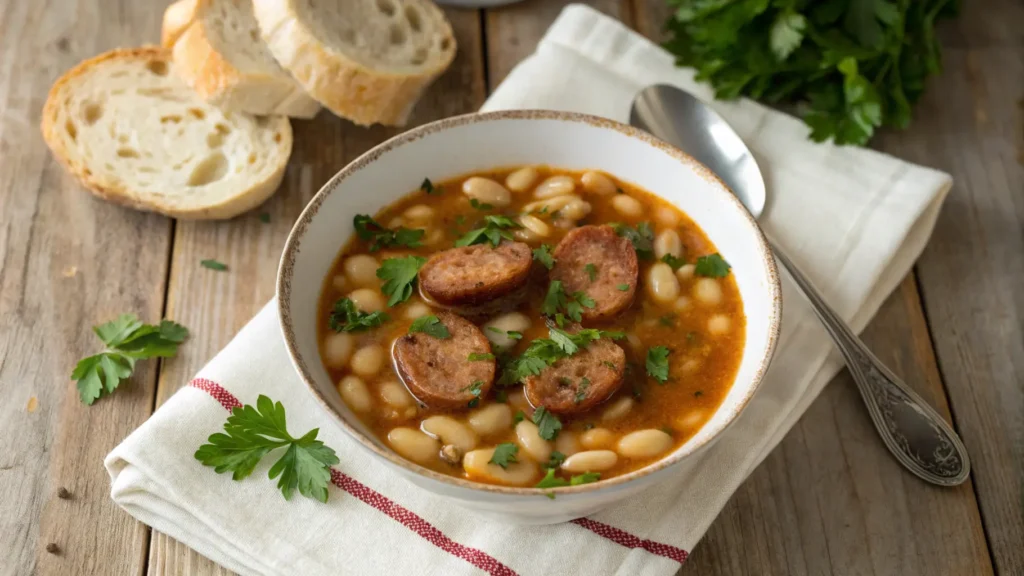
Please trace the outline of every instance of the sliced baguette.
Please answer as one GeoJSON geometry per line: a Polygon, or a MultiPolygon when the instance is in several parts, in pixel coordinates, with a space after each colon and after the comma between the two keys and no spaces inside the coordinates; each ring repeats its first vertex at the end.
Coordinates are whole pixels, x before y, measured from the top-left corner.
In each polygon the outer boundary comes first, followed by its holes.
{"type": "Polygon", "coordinates": [[[306,0],[253,0],[254,11],[264,40],[278,62],[296,78],[306,91],[334,113],[360,124],[404,125],[414,105],[427,86],[449,66],[455,55],[456,45],[451,26],[440,9],[427,0],[338,0],[314,4],[306,0]]]}
{"type": "Polygon", "coordinates": [[[162,44],[172,50],[175,67],[184,80],[208,102],[226,109],[260,115],[280,114],[303,118],[312,118],[321,109],[317,101],[305,93],[297,82],[277,63],[260,37],[257,23],[253,14],[251,0],[179,0],[165,11],[162,33],[162,44]]]}
{"type": "Polygon", "coordinates": [[[168,51],[152,46],[115,50],[84,61],[63,75],[51,88],[43,110],[42,133],[53,154],[83,185],[100,197],[136,208],[176,217],[202,219],[229,218],[259,205],[272,195],[281,182],[292,145],[292,130],[285,116],[258,117],[223,111],[203,101],[175,75],[168,51]]]}

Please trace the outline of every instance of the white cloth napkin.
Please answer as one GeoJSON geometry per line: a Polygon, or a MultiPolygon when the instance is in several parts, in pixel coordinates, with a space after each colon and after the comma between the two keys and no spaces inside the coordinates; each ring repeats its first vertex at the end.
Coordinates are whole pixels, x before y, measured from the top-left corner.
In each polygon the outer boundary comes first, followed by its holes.
{"type": "MultiPolygon", "coordinates": [[[[559,525],[523,527],[484,522],[390,473],[326,419],[296,376],[283,346],[274,301],[269,304],[198,375],[192,386],[182,389],[106,458],[114,500],[132,515],[225,566],[244,574],[559,574],[673,575],[740,483],[777,444],[842,364],[808,305],[786,277],[782,336],[773,364],[754,400],[714,447],[695,458],[677,476],[631,500],[584,520],[559,525]],[[320,436],[341,458],[327,505],[298,497],[287,503],[266,476],[266,462],[248,479],[239,483],[198,464],[193,451],[224,424],[227,407],[238,401],[253,404],[260,393],[284,402],[293,434],[321,425],[320,436]]],[[[947,175],[868,150],[811,143],[802,122],[749,101],[713,104],[754,150],[766,175],[770,201],[761,223],[800,265],[842,317],[860,331],[922,251],[951,182],[947,175]]],[[[536,108],[575,110],[625,121],[632,96],[646,84],[673,83],[710,100],[707,88],[694,82],[690,71],[674,68],[671,55],[616,22],[584,6],[571,6],[560,15],[533,55],[520,64],[487,102],[485,109],[536,108]]]]}

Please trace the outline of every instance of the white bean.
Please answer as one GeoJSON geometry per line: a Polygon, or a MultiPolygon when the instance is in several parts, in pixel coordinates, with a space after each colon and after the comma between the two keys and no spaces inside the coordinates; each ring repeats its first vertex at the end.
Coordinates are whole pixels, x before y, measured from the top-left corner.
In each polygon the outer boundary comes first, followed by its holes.
{"type": "Polygon", "coordinates": [[[631,333],[627,335],[626,339],[631,348],[635,351],[641,351],[644,347],[643,342],[635,335],[631,333]]]}
{"type": "Polygon", "coordinates": [[[630,433],[620,439],[617,445],[617,450],[620,455],[629,458],[648,458],[659,455],[671,448],[673,440],[671,436],[663,431],[655,429],[647,429],[630,433]]]}
{"type": "Polygon", "coordinates": [[[676,419],[676,425],[680,427],[682,430],[686,431],[700,427],[704,421],[705,413],[703,409],[696,409],[688,412],[676,419]]]}
{"type": "Polygon", "coordinates": [[[709,305],[716,305],[720,303],[722,299],[722,290],[717,280],[710,278],[699,278],[694,284],[693,292],[696,299],[702,303],[709,305]]]}
{"type": "Polygon", "coordinates": [[[463,184],[462,189],[464,194],[469,197],[477,200],[482,203],[490,204],[496,207],[504,207],[510,204],[511,201],[510,192],[497,182],[488,178],[474,176],[466,180],[463,184]]]}
{"type": "Polygon", "coordinates": [[[444,232],[438,228],[429,228],[425,233],[422,242],[428,246],[434,246],[441,242],[444,238],[444,232]]]}
{"type": "Polygon", "coordinates": [[[347,279],[356,286],[376,286],[379,281],[376,274],[379,265],[377,259],[369,255],[362,254],[347,257],[342,265],[347,279]]]}
{"type": "Polygon", "coordinates": [[[421,422],[421,430],[429,435],[439,438],[446,445],[453,445],[464,453],[474,449],[478,442],[478,437],[470,428],[452,418],[445,416],[431,416],[421,422]]]}
{"type": "Polygon", "coordinates": [[[470,477],[508,485],[518,486],[532,484],[539,473],[537,464],[527,458],[518,458],[517,462],[511,463],[505,468],[489,463],[494,454],[494,448],[485,448],[471,451],[465,454],[462,461],[463,467],[470,477]]]}
{"type": "Polygon", "coordinates": [[[679,283],[670,266],[666,263],[662,262],[658,262],[648,270],[646,286],[649,296],[654,300],[662,304],[674,301],[679,296],[680,288],[679,283]]]}
{"type": "Polygon", "coordinates": [[[544,462],[548,460],[552,452],[552,448],[550,444],[540,436],[538,427],[532,422],[527,420],[523,420],[516,425],[515,429],[516,435],[520,445],[526,453],[537,462],[544,462]]]}
{"type": "Polygon", "coordinates": [[[560,216],[566,220],[577,221],[585,217],[591,212],[592,208],[591,204],[581,199],[574,199],[567,203],[560,211],[560,216]]]}
{"type": "Polygon", "coordinates": [[[539,175],[535,168],[528,166],[519,169],[508,175],[505,182],[506,188],[513,192],[521,193],[530,189],[533,185],[539,175]]]}
{"type": "Polygon", "coordinates": [[[353,343],[353,338],[351,334],[345,332],[328,334],[324,339],[323,348],[325,361],[328,366],[334,368],[339,368],[344,366],[349,359],[352,353],[353,343]]]}
{"type": "Polygon", "coordinates": [[[379,393],[384,402],[393,408],[398,409],[404,409],[415,405],[415,401],[404,386],[396,381],[387,381],[380,385],[379,389],[379,393]]]}
{"type": "Polygon", "coordinates": [[[423,302],[412,302],[405,308],[404,316],[408,319],[416,319],[431,313],[431,308],[423,302]]]}
{"type": "Polygon", "coordinates": [[[582,433],[579,439],[580,444],[587,450],[593,450],[605,448],[612,445],[615,441],[615,435],[608,429],[599,427],[595,427],[582,433]]]}
{"type": "Polygon", "coordinates": [[[602,415],[602,421],[607,422],[612,422],[621,419],[627,415],[633,406],[634,402],[632,397],[628,396],[624,396],[606,408],[602,415]]]}
{"type": "Polygon", "coordinates": [[[681,365],[679,370],[683,373],[695,373],[700,369],[701,365],[701,361],[696,358],[687,358],[681,365]]]}
{"type": "Polygon", "coordinates": [[[539,184],[534,191],[534,197],[540,199],[545,199],[570,194],[575,190],[576,185],[572,177],[564,175],[556,175],[548,178],[539,184]]]}
{"type": "Polygon", "coordinates": [[[363,377],[368,377],[376,375],[382,367],[384,362],[384,351],[382,347],[374,344],[360,348],[352,354],[350,361],[351,370],[356,374],[363,377]]]}
{"type": "Polygon", "coordinates": [[[439,456],[440,444],[437,440],[413,428],[400,427],[391,430],[388,434],[388,440],[393,449],[402,456],[417,463],[426,463],[439,456]]]}
{"type": "Polygon", "coordinates": [[[518,390],[508,395],[508,405],[514,410],[522,410],[527,417],[532,417],[533,410],[525,396],[524,392],[522,390],[518,390]]]}
{"type": "Polygon", "coordinates": [[[559,452],[567,456],[573,455],[581,450],[576,434],[570,431],[561,431],[555,439],[554,442],[554,449],[559,452]]]}
{"type": "Polygon", "coordinates": [[[512,426],[513,418],[511,409],[507,404],[495,403],[484,407],[471,413],[468,418],[468,424],[476,433],[482,436],[486,436],[506,431],[512,426]]]}
{"type": "Polygon", "coordinates": [[[667,254],[671,255],[678,258],[682,255],[682,243],[679,235],[675,230],[667,229],[659,233],[655,239],[654,244],[655,257],[659,260],[667,254]]]}
{"type": "Polygon", "coordinates": [[[411,222],[424,223],[429,221],[434,217],[435,213],[434,209],[424,204],[419,204],[410,207],[403,212],[403,216],[411,222]]]}
{"type": "Polygon", "coordinates": [[[691,301],[689,297],[685,296],[681,296],[674,302],[673,307],[678,311],[684,311],[688,309],[691,305],[691,301]]]}
{"type": "Polygon", "coordinates": [[[519,223],[522,225],[524,229],[528,230],[541,239],[550,235],[550,227],[543,221],[535,216],[528,214],[524,214],[519,217],[519,223]]]}
{"type": "Polygon", "coordinates": [[[612,207],[623,216],[632,217],[640,217],[643,213],[643,205],[636,199],[624,194],[617,194],[611,201],[612,207]]]}
{"type": "Polygon", "coordinates": [[[694,277],[695,271],[695,264],[685,264],[676,270],[676,275],[678,279],[682,282],[689,281],[694,277]]]}
{"type": "Polygon", "coordinates": [[[598,172],[588,171],[582,175],[581,180],[584,189],[589,193],[606,196],[616,193],[616,187],[613,181],[606,176],[598,172]]]}
{"type": "Polygon", "coordinates": [[[570,194],[532,202],[524,206],[523,212],[528,213],[538,213],[542,210],[549,217],[575,200],[582,200],[579,196],[570,194]]]}
{"type": "Polygon", "coordinates": [[[678,212],[671,208],[664,206],[659,206],[654,213],[654,219],[657,223],[669,228],[673,228],[679,225],[680,218],[678,212]]]}
{"type": "Polygon", "coordinates": [[[618,460],[617,454],[609,450],[591,450],[577,453],[568,457],[562,464],[561,468],[569,473],[601,472],[614,467],[618,460]]]}
{"type": "Polygon", "coordinates": [[[396,229],[405,226],[405,220],[400,216],[396,216],[389,221],[387,227],[391,229],[396,229]]]}
{"type": "Polygon", "coordinates": [[[522,333],[529,329],[531,325],[531,321],[529,317],[522,313],[518,312],[511,312],[493,319],[485,324],[483,330],[484,334],[493,345],[499,348],[508,348],[515,345],[518,340],[510,338],[506,333],[510,331],[522,333]]]}
{"type": "Polygon", "coordinates": [[[731,327],[731,320],[727,315],[717,314],[708,319],[708,332],[713,335],[721,335],[729,332],[731,327]]]}
{"type": "Polygon", "coordinates": [[[372,400],[367,387],[361,379],[353,375],[347,375],[338,383],[337,388],[342,398],[349,407],[356,412],[368,412],[372,407],[372,400]]]}
{"type": "Polygon", "coordinates": [[[381,293],[376,290],[368,288],[362,288],[351,292],[348,296],[358,310],[365,312],[378,312],[384,309],[385,302],[381,293]]]}

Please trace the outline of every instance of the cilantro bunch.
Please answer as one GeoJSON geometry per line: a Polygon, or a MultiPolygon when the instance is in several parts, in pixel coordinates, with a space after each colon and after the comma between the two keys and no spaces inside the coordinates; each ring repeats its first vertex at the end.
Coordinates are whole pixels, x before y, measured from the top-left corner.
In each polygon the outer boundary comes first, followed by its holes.
{"type": "Polygon", "coordinates": [[[707,81],[714,87],[717,99],[731,99],[744,96],[770,103],[796,103],[816,142],[832,139],[837,144],[865,145],[879,126],[905,128],[911,120],[911,108],[923,92],[926,79],[941,70],[940,47],[934,32],[936,20],[956,14],[958,0],[667,0],[676,9],[666,26],[671,39],[664,46],[676,56],[677,64],[696,68],[698,80],[707,81]]]}

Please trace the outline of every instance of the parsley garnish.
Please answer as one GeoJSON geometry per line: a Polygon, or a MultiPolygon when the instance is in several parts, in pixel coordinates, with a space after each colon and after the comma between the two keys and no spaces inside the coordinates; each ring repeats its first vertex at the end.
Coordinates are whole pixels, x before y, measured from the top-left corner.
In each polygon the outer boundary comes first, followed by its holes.
{"type": "Polygon", "coordinates": [[[93,331],[106,346],[105,350],[98,354],[87,357],[78,362],[70,377],[75,380],[82,402],[91,406],[104,392],[111,394],[123,380],[131,376],[137,360],[158,357],[174,357],[178,347],[188,335],[188,330],[179,324],[168,320],[162,320],[159,325],[144,324],[133,314],[122,314],[116,320],[94,327],[93,331]]]}
{"type": "MultiPolygon", "coordinates": [[[[590,472],[574,476],[568,481],[555,476],[556,468],[548,468],[545,477],[535,486],[538,488],[553,488],[586,484],[595,482],[600,480],[600,473],[590,472]]],[[[555,498],[554,493],[550,492],[544,494],[551,499],[555,498]]]]}
{"type": "Polygon", "coordinates": [[[542,244],[541,246],[533,250],[533,259],[542,264],[546,269],[551,270],[555,264],[555,260],[551,253],[550,248],[547,244],[542,244]]]}
{"type": "Polygon", "coordinates": [[[670,351],[666,346],[656,346],[648,349],[646,360],[646,373],[663,385],[668,379],[669,369],[668,358],[670,351]]]}
{"type": "MultiPolygon", "coordinates": [[[[564,311],[565,316],[576,322],[581,322],[583,308],[593,308],[597,303],[584,292],[580,291],[574,292],[571,296],[566,294],[561,281],[555,280],[549,284],[549,288],[541,307],[541,313],[548,316],[557,316],[560,311],[564,311]]],[[[563,321],[556,322],[561,326],[563,321]]]]}
{"type": "Polygon", "coordinates": [[[695,274],[707,277],[723,277],[727,276],[731,267],[718,253],[709,255],[698,257],[695,268],[695,274]]]}
{"type": "Polygon", "coordinates": [[[686,264],[685,258],[676,257],[670,253],[666,253],[666,254],[662,256],[661,261],[669,265],[673,271],[677,270],[681,267],[686,264]]]}
{"type": "Polygon", "coordinates": [[[700,397],[704,395],[703,391],[699,390],[698,390],[693,393],[694,397],[700,397]]]}
{"type": "Polygon", "coordinates": [[[548,411],[542,406],[533,411],[532,422],[538,426],[539,434],[544,440],[554,440],[558,433],[562,429],[562,424],[556,416],[548,411]]]}
{"type": "Polygon", "coordinates": [[[598,271],[596,265],[592,263],[588,263],[583,267],[588,276],[591,282],[593,282],[597,279],[598,271]]]}
{"type": "Polygon", "coordinates": [[[483,211],[495,209],[493,205],[488,203],[483,203],[473,197],[470,201],[470,205],[475,209],[483,211]]]}
{"type": "Polygon", "coordinates": [[[548,462],[543,465],[547,468],[557,468],[566,460],[566,455],[556,450],[551,452],[548,462]]]}
{"type": "Polygon", "coordinates": [[[348,298],[343,298],[336,301],[328,318],[329,327],[336,332],[355,332],[377,327],[391,319],[385,312],[376,312],[368,313],[358,310],[352,300],[348,298]]]}
{"type": "Polygon", "coordinates": [[[420,317],[413,321],[409,329],[409,333],[420,332],[438,339],[446,339],[451,338],[451,334],[446,326],[441,322],[437,316],[431,315],[420,317]]]}
{"type": "Polygon", "coordinates": [[[476,380],[469,385],[461,389],[460,391],[468,391],[475,397],[467,403],[469,407],[476,407],[479,403],[481,393],[484,382],[479,380],[476,380]]]}
{"type": "Polygon", "coordinates": [[[485,224],[484,227],[469,231],[455,242],[455,246],[459,247],[491,242],[492,246],[496,247],[500,244],[502,239],[512,240],[514,236],[506,230],[521,227],[517,223],[505,216],[495,215],[488,215],[484,217],[485,224]]]}
{"type": "Polygon", "coordinates": [[[517,455],[519,448],[515,443],[501,443],[496,446],[492,456],[488,463],[497,465],[504,469],[510,464],[518,462],[517,455]]]}
{"type": "Polygon", "coordinates": [[[200,263],[202,267],[213,270],[218,271],[225,271],[228,269],[227,265],[214,259],[203,259],[200,263]]]}
{"type": "Polygon", "coordinates": [[[318,429],[314,429],[297,439],[287,432],[285,410],[280,402],[275,402],[260,394],[255,408],[250,405],[235,407],[224,425],[224,433],[213,434],[195,453],[194,457],[204,465],[214,467],[216,473],[231,471],[233,480],[238,481],[250,475],[261,459],[276,448],[288,448],[270,469],[268,475],[270,479],[279,478],[278,487],[286,500],[290,500],[296,487],[303,496],[327,502],[330,479],[330,466],[340,462],[335,452],[317,439],[318,429]]]}
{"type": "Polygon", "coordinates": [[[467,356],[469,361],[486,361],[495,359],[495,355],[492,353],[471,353],[467,356]]]}
{"type": "Polygon", "coordinates": [[[420,186],[420,189],[428,194],[440,193],[442,191],[436,188],[435,187],[429,178],[424,178],[424,179],[420,186]]]}
{"type": "Polygon", "coordinates": [[[614,332],[595,329],[582,329],[573,335],[552,326],[549,330],[549,339],[540,338],[532,340],[527,348],[520,356],[510,359],[505,365],[500,381],[501,385],[511,385],[528,376],[540,374],[544,369],[561,359],[576,354],[578,350],[603,337],[615,340],[620,339],[626,336],[621,332],[614,332]]]}
{"type": "Polygon", "coordinates": [[[515,413],[514,418],[514,423],[517,424],[522,421],[526,419],[526,415],[523,410],[520,409],[515,413]]]}
{"type": "Polygon", "coordinates": [[[584,376],[581,380],[574,398],[574,402],[578,404],[583,401],[586,397],[586,391],[590,386],[591,383],[589,379],[584,376]]]}
{"type": "Polygon", "coordinates": [[[629,291],[630,287],[629,284],[624,283],[618,285],[617,288],[619,291],[623,291],[624,292],[629,291]]]}
{"type": "Polygon", "coordinates": [[[675,313],[669,313],[659,317],[658,321],[660,325],[668,327],[674,327],[676,318],[677,317],[675,313]]]}
{"type": "Polygon", "coordinates": [[[602,362],[605,366],[609,367],[611,370],[615,371],[619,370],[616,364],[610,361],[606,360],[602,362]]]}
{"type": "Polygon", "coordinates": [[[612,223],[611,225],[618,236],[626,238],[631,241],[639,259],[650,260],[654,258],[653,244],[654,238],[653,230],[648,222],[642,222],[637,225],[635,229],[623,223],[612,223]]]}
{"type": "Polygon", "coordinates": [[[369,251],[376,252],[382,248],[395,247],[401,247],[416,248],[422,245],[420,241],[426,232],[421,229],[409,229],[402,227],[392,230],[386,228],[367,215],[360,214],[353,217],[353,224],[357,235],[361,240],[370,242],[369,251]]]}
{"type": "Polygon", "coordinates": [[[506,331],[506,336],[510,339],[514,340],[518,340],[522,339],[523,335],[521,332],[515,331],[509,330],[511,331],[506,331]]]}
{"type": "Polygon", "coordinates": [[[426,262],[426,258],[415,256],[385,259],[376,272],[377,277],[386,281],[381,287],[382,292],[390,297],[388,301],[388,306],[394,306],[407,300],[411,297],[419,268],[426,262]]]}

